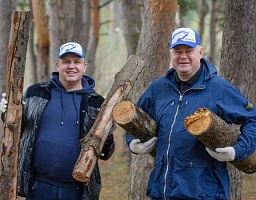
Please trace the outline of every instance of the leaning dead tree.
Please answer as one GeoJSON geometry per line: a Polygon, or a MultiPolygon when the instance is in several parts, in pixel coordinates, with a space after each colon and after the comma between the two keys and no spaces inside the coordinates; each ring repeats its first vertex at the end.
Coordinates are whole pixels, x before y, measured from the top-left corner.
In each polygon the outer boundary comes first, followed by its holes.
{"type": "MultiPolygon", "coordinates": [[[[130,101],[123,101],[119,103],[113,108],[112,114],[114,121],[125,130],[131,134],[134,138],[140,139],[142,143],[143,142],[147,141],[153,137],[157,136],[157,125],[155,121],[146,113],[132,102],[130,101]]],[[[154,150],[149,154],[154,157],[155,157],[155,151],[154,150]]]]}
{"type": "Polygon", "coordinates": [[[82,182],[89,182],[91,173],[95,165],[97,160],[101,156],[101,151],[105,142],[109,132],[113,124],[112,113],[113,107],[122,100],[126,99],[128,95],[139,75],[142,71],[144,67],[143,61],[137,56],[133,55],[128,58],[127,62],[121,70],[121,71],[116,74],[114,82],[105,100],[102,105],[99,113],[92,127],[87,135],[80,140],[81,147],[81,151],[78,159],[76,163],[72,174],[75,179],[82,182]]]}
{"type": "Polygon", "coordinates": [[[29,35],[29,28],[31,16],[31,12],[26,12],[14,11],[12,15],[11,29],[9,41],[7,64],[6,91],[6,98],[8,102],[8,108],[5,113],[4,120],[5,118],[4,127],[4,134],[2,140],[1,168],[0,185],[1,185],[0,192],[0,199],[6,199],[15,200],[17,196],[16,192],[17,184],[17,176],[18,154],[18,149],[20,140],[21,132],[22,110],[22,105],[23,87],[25,67],[26,55],[28,41],[29,35]]]}
{"type": "MultiPolygon", "coordinates": [[[[228,124],[223,120],[219,117],[206,108],[201,108],[195,112],[191,115],[185,118],[184,123],[185,127],[189,133],[196,137],[199,140],[206,146],[212,150],[218,147],[224,147],[234,145],[237,141],[238,137],[240,133],[239,126],[232,124],[228,124]]],[[[231,161],[230,163],[240,170],[248,174],[256,173],[256,152],[255,152],[245,160],[237,161],[231,161]]]]}

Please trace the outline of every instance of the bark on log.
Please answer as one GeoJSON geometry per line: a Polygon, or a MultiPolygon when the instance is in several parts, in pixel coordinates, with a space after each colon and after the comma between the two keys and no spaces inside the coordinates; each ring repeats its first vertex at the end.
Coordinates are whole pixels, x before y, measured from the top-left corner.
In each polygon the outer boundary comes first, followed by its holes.
{"type": "Polygon", "coordinates": [[[26,54],[29,35],[29,28],[31,16],[31,12],[14,11],[12,15],[12,20],[8,51],[7,65],[8,65],[6,81],[6,98],[8,102],[8,106],[4,116],[5,120],[4,133],[2,141],[1,168],[0,187],[0,195],[1,199],[11,199],[13,200],[17,198],[16,190],[17,186],[17,171],[18,149],[20,140],[21,132],[22,108],[23,84],[25,68],[26,54]]]}
{"type": "MultiPolygon", "coordinates": [[[[147,141],[153,137],[157,135],[157,125],[155,121],[146,113],[132,102],[130,101],[123,101],[117,104],[116,104],[112,112],[112,115],[115,122],[124,129],[131,134],[134,138],[138,138],[139,139],[143,142],[147,141]]],[[[149,154],[154,157],[155,157],[155,150],[154,150],[149,154]]]]}
{"type": "Polygon", "coordinates": [[[78,159],[76,163],[72,174],[75,179],[81,182],[89,182],[91,173],[95,165],[100,154],[109,132],[113,124],[112,111],[114,106],[118,103],[123,100],[128,96],[131,89],[139,75],[142,71],[144,67],[143,61],[137,56],[132,55],[128,58],[127,62],[121,70],[121,71],[116,74],[114,82],[105,100],[102,105],[99,113],[94,124],[89,132],[85,138],[81,139],[81,151],[78,159]]]}
{"type": "MultiPolygon", "coordinates": [[[[234,145],[237,141],[238,137],[240,133],[239,126],[232,124],[228,124],[223,120],[219,117],[206,108],[201,108],[191,115],[185,118],[184,125],[188,132],[194,136],[202,142],[206,146],[213,150],[218,147],[223,147],[230,146],[234,145]]],[[[230,163],[240,170],[247,174],[251,174],[256,172],[256,152],[255,152],[245,160],[237,161],[231,161],[230,163]]]]}

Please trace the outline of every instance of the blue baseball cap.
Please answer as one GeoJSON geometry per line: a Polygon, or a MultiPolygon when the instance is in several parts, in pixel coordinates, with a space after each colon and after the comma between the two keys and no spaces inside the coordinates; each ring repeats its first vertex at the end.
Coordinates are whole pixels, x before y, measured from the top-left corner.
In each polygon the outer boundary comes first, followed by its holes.
{"type": "Polygon", "coordinates": [[[67,43],[66,43],[61,46],[59,50],[58,57],[59,58],[61,58],[64,54],[69,53],[73,53],[85,59],[86,57],[85,52],[80,44],[73,42],[69,42],[67,43]]]}
{"type": "Polygon", "coordinates": [[[186,45],[191,47],[194,48],[198,45],[201,45],[200,38],[197,32],[194,30],[190,28],[177,28],[172,34],[171,42],[170,45],[170,49],[171,49],[178,45],[186,45]]]}

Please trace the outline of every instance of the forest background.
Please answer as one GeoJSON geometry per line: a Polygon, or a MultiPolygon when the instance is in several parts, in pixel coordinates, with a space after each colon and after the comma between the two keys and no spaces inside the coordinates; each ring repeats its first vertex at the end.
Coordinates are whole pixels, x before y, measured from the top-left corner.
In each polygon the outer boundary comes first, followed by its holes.
{"type": "MultiPolygon", "coordinates": [[[[54,64],[56,59],[57,51],[53,46],[58,46],[67,39],[77,37],[85,47],[88,58],[94,58],[86,61],[88,61],[88,70],[86,73],[94,78],[96,82],[96,91],[104,96],[106,96],[114,80],[115,75],[124,65],[130,52],[124,37],[125,32],[122,27],[123,20],[120,5],[128,2],[124,0],[95,0],[71,1],[71,5],[66,1],[56,1],[52,0],[42,1],[14,0],[6,1],[0,0],[1,11],[6,13],[6,7],[9,6],[14,10],[35,10],[40,17],[38,20],[35,14],[31,23],[31,33],[28,48],[28,53],[26,70],[25,75],[24,90],[32,83],[47,80],[50,76],[50,71],[54,71],[54,64]],[[54,27],[65,26],[64,32],[57,32],[59,36],[57,44],[50,39],[49,36],[42,34],[44,30],[40,32],[40,26],[43,30],[46,27],[53,31],[54,27]],[[76,21],[70,21],[68,27],[61,24],[63,19],[69,14],[71,18],[74,10],[78,16],[73,17],[82,20],[83,26],[76,21]],[[88,13],[78,11],[78,7],[82,6],[85,11],[89,2],[91,10],[91,19],[90,24],[83,20],[88,13]],[[49,19],[53,17],[53,10],[54,6],[65,10],[63,16],[59,10],[55,13],[59,18],[59,22],[58,20],[50,24],[49,19]],[[81,35],[84,35],[82,39],[76,36],[74,32],[81,35]],[[37,7],[34,5],[41,3],[45,4],[37,7]],[[70,12],[68,12],[67,6],[70,6],[70,12]],[[38,13],[42,10],[42,15],[38,13]],[[74,34],[70,37],[68,34],[74,34]],[[49,28],[45,23],[49,24],[49,28]]],[[[222,48],[222,33],[224,18],[225,1],[219,0],[178,0],[177,13],[175,22],[177,27],[185,26],[193,28],[200,33],[205,52],[205,57],[207,58],[218,67],[220,66],[220,60],[222,48]]],[[[130,183],[130,173],[129,156],[127,156],[127,147],[124,142],[124,131],[118,128],[114,134],[117,148],[112,158],[104,163],[100,161],[100,165],[102,176],[102,185],[101,200],[110,199],[115,200],[124,199],[128,199],[130,183]]],[[[242,191],[242,199],[247,200],[256,198],[256,179],[255,175],[244,175],[242,191]]],[[[1,56],[8,51],[0,47],[0,59],[2,73],[5,69],[6,56],[1,56]]],[[[5,73],[0,74],[0,85],[1,91],[5,91],[5,73]]],[[[143,3],[148,0],[131,0],[134,4],[139,5],[143,11],[143,3]]],[[[8,39],[1,34],[0,39],[1,44],[8,42],[8,39]]],[[[137,23],[142,24],[137,18],[129,28],[137,27],[137,23]]],[[[4,18],[0,18],[1,24],[4,18]]],[[[135,14],[130,11],[130,15],[135,14]]]]}

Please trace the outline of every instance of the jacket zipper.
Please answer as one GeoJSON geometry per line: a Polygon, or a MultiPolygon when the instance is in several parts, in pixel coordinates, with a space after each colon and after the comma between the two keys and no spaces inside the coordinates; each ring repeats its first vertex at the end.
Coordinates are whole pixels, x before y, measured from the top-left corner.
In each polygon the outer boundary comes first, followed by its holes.
{"type": "Polygon", "coordinates": [[[171,129],[169,135],[168,146],[166,154],[166,157],[167,165],[164,177],[164,199],[166,200],[166,194],[167,180],[167,176],[169,168],[169,152],[171,140],[171,136],[174,124],[175,124],[178,112],[179,112],[180,105],[182,100],[183,95],[180,94],[180,95],[177,108],[176,111],[173,122],[171,126],[171,129]]]}
{"type": "Polygon", "coordinates": [[[179,111],[182,100],[183,97],[186,92],[190,90],[198,90],[206,88],[204,87],[200,88],[187,89],[182,95],[179,91],[178,91],[180,95],[179,99],[178,104],[174,118],[171,128],[169,136],[168,145],[167,151],[166,153],[167,157],[166,159],[167,163],[166,167],[167,165],[166,171],[164,177],[164,199],[166,200],[166,194],[167,180],[167,176],[169,168],[169,153],[171,136],[173,128],[174,125],[176,121],[177,115],[179,111]]]}

